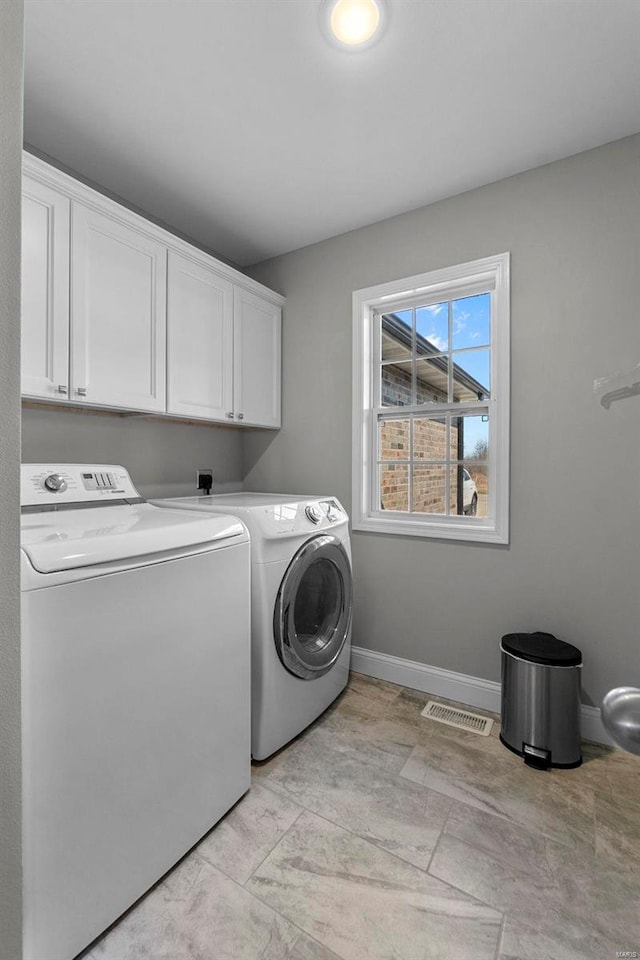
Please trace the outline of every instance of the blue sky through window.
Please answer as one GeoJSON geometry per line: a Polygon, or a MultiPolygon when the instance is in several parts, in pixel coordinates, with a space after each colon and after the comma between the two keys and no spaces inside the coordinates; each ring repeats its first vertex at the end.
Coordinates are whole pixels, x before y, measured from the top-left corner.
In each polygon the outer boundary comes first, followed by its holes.
{"type": "MultiPolygon", "coordinates": [[[[454,366],[454,398],[469,400],[469,382],[461,377],[461,371],[484,388],[484,394],[473,399],[487,399],[491,389],[490,375],[491,367],[490,335],[491,331],[491,295],[489,292],[451,300],[451,331],[449,327],[449,300],[415,308],[416,334],[425,339],[438,351],[450,356],[454,366]],[[460,380],[458,390],[455,383],[456,378],[460,380]]],[[[489,427],[487,418],[476,415],[464,417],[464,458],[473,456],[478,441],[488,444],[489,427]]],[[[413,320],[411,308],[407,308],[391,313],[410,328],[413,320]]],[[[409,367],[394,357],[396,367],[409,367]]]]}
{"type": "MultiPolygon", "coordinates": [[[[490,293],[485,293],[452,301],[452,349],[456,350],[489,346],[490,342],[490,293]]],[[[416,330],[418,335],[423,337],[440,351],[447,352],[449,345],[449,329],[448,302],[444,302],[417,308],[416,313],[416,330]]],[[[404,311],[397,316],[402,316],[409,311],[404,311]]]]}
{"type": "Polygon", "coordinates": [[[453,329],[452,346],[453,350],[475,347],[488,346],[490,342],[490,293],[485,293],[474,296],[459,299],[452,301],[452,313],[453,329]]]}
{"type": "MultiPolygon", "coordinates": [[[[490,393],[490,350],[481,350],[453,354],[453,361],[455,365],[454,372],[454,378],[460,369],[470,376],[485,388],[485,393],[490,393]]],[[[479,397],[476,399],[484,399],[484,397],[479,397]]]]}
{"type": "Polygon", "coordinates": [[[416,333],[427,340],[439,351],[446,352],[448,348],[448,302],[417,308],[416,313],[416,333]]]}

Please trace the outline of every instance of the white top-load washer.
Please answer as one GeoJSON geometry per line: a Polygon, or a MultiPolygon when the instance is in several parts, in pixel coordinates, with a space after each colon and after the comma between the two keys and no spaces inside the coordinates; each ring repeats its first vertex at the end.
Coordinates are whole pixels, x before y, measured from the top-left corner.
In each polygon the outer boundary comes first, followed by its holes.
{"type": "Polygon", "coordinates": [[[328,707],[346,686],[349,671],[352,611],[352,575],[348,515],[336,498],[246,492],[152,501],[160,506],[231,514],[243,520],[251,535],[252,569],[252,756],[258,760],[265,759],[301,732],[328,707]]]}
{"type": "Polygon", "coordinates": [[[188,851],[248,789],[250,782],[250,556],[247,530],[235,517],[163,510],[142,501],[123,467],[114,465],[26,464],[22,467],[22,551],[24,947],[25,960],[70,960],[104,930],[188,851]]]}

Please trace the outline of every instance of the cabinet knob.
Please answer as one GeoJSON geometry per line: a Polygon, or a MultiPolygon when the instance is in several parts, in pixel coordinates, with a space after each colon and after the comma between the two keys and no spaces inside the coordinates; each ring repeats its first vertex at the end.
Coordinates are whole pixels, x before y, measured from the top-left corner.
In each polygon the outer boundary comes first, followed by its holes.
{"type": "Polygon", "coordinates": [[[234,418],[234,416],[233,412],[228,412],[227,414],[227,418],[232,419],[234,418]]]}
{"type": "Polygon", "coordinates": [[[65,395],[68,393],[68,389],[66,385],[60,384],[56,386],[56,393],[65,395]]]}
{"type": "Polygon", "coordinates": [[[244,418],[244,414],[242,413],[238,413],[237,416],[238,419],[241,420],[244,418]]]}
{"type": "Polygon", "coordinates": [[[85,387],[80,387],[76,388],[76,394],[79,396],[85,397],[87,394],[87,388],[85,387]]]}

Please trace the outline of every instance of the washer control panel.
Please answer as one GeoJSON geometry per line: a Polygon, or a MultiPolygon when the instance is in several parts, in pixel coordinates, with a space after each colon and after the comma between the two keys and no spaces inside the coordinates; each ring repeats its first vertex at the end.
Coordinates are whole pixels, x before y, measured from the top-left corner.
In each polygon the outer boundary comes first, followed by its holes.
{"type": "Polygon", "coordinates": [[[118,487],[115,473],[108,471],[97,471],[93,472],[89,471],[81,474],[83,484],[86,490],[90,491],[101,490],[112,490],[118,487]]]}
{"type": "Polygon", "coordinates": [[[50,464],[22,464],[21,469],[21,506],[54,506],[59,503],[75,503],[79,504],[100,503],[110,500],[122,500],[139,499],[139,495],[132,482],[126,469],[117,465],[50,464]]]}
{"type": "Polygon", "coordinates": [[[54,473],[46,477],[44,481],[44,486],[48,491],[56,493],[59,492],[64,492],[67,488],[67,482],[60,474],[54,473]]]}

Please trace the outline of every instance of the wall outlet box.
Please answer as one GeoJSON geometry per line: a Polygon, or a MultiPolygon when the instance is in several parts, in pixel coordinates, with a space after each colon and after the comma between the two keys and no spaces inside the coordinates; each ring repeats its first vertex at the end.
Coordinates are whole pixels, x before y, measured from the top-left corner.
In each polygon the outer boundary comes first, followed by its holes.
{"type": "Polygon", "coordinates": [[[212,468],[200,468],[196,470],[196,488],[204,494],[208,493],[212,490],[214,477],[212,468]]]}

